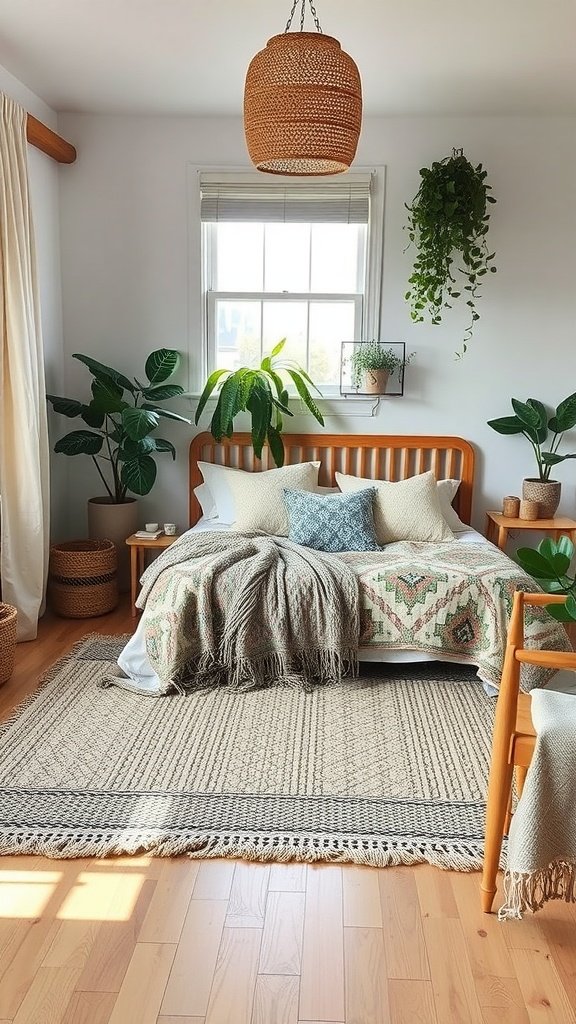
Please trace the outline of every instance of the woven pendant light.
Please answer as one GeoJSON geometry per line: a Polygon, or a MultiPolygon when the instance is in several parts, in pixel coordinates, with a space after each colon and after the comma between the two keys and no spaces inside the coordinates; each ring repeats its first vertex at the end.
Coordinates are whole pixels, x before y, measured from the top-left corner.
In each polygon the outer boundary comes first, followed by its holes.
{"type": "Polygon", "coordinates": [[[342,50],[339,41],[322,33],[313,3],[309,0],[317,32],[304,32],[305,0],[295,0],[285,32],[269,39],[266,47],[253,58],[247,72],[244,100],[244,126],[249,155],[256,168],[264,172],[287,175],[330,175],[346,171],[354,160],[361,127],[362,99],[360,75],[354,60],[342,50]],[[297,2],[301,2],[300,32],[289,31],[297,2]]]}

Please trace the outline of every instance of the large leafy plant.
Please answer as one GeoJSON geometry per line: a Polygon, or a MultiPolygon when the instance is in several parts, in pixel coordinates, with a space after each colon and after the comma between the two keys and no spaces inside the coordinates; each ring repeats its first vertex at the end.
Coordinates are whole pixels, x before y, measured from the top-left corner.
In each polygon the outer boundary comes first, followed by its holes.
{"type": "Polygon", "coordinates": [[[524,402],[512,398],[511,402],[515,415],[498,418],[488,421],[488,425],[497,432],[504,435],[522,434],[532,446],[537,463],[539,480],[545,482],[549,480],[552,467],[568,459],[576,459],[576,453],[562,455],[558,450],[565,432],[576,426],[576,392],[560,403],[551,416],[542,402],[531,398],[524,402]]]}
{"type": "Polygon", "coordinates": [[[190,420],[157,404],[185,393],[180,385],[168,383],[178,369],[180,358],[178,351],[163,348],[148,355],[145,366],[146,383],[128,379],[124,374],[85,355],[77,354],[73,356],[86,366],[94,378],[91,385],[92,398],[89,403],[47,394],[55,412],[70,418],[80,417],[90,429],[74,430],[58,440],[53,450],[72,456],[83,454],[91,456],[112,503],[123,503],[129,491],[141,496],[149,493],[156,479],[157,469],[154,453],[169,452],[175,460],[175,448],[171,442],[153,435],[162,417],[191,424],[190,420]]]}
{"type": "Polygon", "coordinates": [[[324,420],[309,389],[308,384],[321,396],[321,393],[304,369],[294,361],[279,358],[287,340],[283,338],[262,361],[259,368],[242,367],[236,370],[218,369],[209,376],[198,404],[195,419],[198,423],[208,400],[214,391],[218,392],[217,402],[210,423],[210,432],[218,443],[224,437],[232,437],[235,417],[242,412],[248,412],[251,417],[252,446],[256,457],[261,458],[263,446],[267,442],[276,465],[280,467],[284,462],[284,445],[282,437],[283,417],[293,415],[288,407],[289,395],[286,378],[292,381],[299,396],[317,421],[323,426],[324,420]]]}
{"type": "Polygon", "coordinates": [[[557,542],[548,537],[540,542],[537,549],[525,547],[517,550],[516,557],[522,568],[537,580],[545,592],[567,596],[564,604],[546,605],[548,612],[556,619],[562,621],[576,621],[576,576],[567,574],[574,555],[574,543],[566,536],[562,536],[557,542]]]}
{"type": "Polygon", "coordinates": [[[490,194],[491,186],[486,183],[487,173],[480,164],[473,166],[460,150],[454,150],[453,155],[420,170],[421,185],[411,205],[406,204],[409,214],[407,229],[411,243],[415,245],[417,252],[405,299],[410,302],[412,321],[423,322],[425,311],[429,312],[432,324],[441,324],[444,309],[452,309],[452,302],[465,293],[470,319],[465,331],[460,355],[465,353],[479,315],[477,308],[482,278],[497,270],[491,263],[496,254],[488,252],[487,237],[489,223],[488,205],[497,202],[490,194]]]}

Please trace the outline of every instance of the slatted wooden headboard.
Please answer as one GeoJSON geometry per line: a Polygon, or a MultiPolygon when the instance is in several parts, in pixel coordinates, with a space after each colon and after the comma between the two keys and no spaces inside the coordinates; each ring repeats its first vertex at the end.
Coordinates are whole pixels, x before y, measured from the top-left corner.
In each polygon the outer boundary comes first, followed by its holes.
{"type": "MultiPolygon", "coordinates": [[[[449,436],[404,435],[332,435],[320,434],[283,434],[287,465],[312,460],[321,460],[319,479],[320,485],[335,486],[335,471],[369,478],[396,481],[433,469],[437,479],[461,479],[461,484],[453,504],[460,518],[469,525],[471,517],[475,454],[472,445],[462,438],[449,436]]],[[[189,475],[190,483],[189,506],[190,526],[194,525],[201,517],[201,508],[192,490],[203,481],[197,465],[198,460],[252,471],[273,468],[274,464],[265,446],[261,462],[254,458],[250,433],[240,433],[217,444],[209,432],[198,434],[191,442],[189,453],[189,475]]]]}

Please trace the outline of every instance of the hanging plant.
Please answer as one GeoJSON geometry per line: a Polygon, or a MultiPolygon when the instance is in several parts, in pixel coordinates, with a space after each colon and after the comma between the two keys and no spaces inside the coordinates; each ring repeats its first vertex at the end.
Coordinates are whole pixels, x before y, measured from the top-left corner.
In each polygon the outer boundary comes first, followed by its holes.
{"type": "Polygon", "coordinates": [[[496,254],[489,252],[486,238],[489,224],[488,204],[497,202],[490,194],[491,186],[486,183],[487,173],[479,163],[475,168],[460,150],[454,150],[453,155],[420,170],[421,185],[411,205],[406,205],[409,212],[408,230],[410,242],[416,246],[417,254],[409,280],[410,288],[404,297],[410,302],[412,321],[421,323],[427,310],[433,324],[441,324],[443,310],[452,308],[452,302],[465,294],[470,316],[459,357],[465,353],[479,315],[477,309],[482,279],[488,272],[495,273],[496,267],[490,264],[496,254]]]}

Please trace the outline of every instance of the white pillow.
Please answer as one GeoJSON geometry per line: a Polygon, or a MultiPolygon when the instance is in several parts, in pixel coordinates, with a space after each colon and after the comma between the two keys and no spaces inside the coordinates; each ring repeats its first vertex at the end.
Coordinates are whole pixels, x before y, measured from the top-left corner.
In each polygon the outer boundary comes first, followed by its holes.
{"type": "Polygon", "coordinates": [[[293,465],[255,473],[233,470],[226,475],[226,485],[229,487],[235,510],[233,525],[234,531],[261,531],[270,535],[287,536],[289,531],[289,524],[284,502],[284,488],[316,492],[320,461],[293,465]]]}
{"type": "Polygon", "coordinates": [[[198,467],[212,498],[212,503],[215,511],[209,518],[216,517],[224,523],[231,524],[235,517],[235,511],[231,493],[225,479],[230,473],[243,472],[232,468],[205,462],[199,460],[198,467]]]}
{"type": "Polygon", "coordinates": [[[460,485],[460,481],[453,479],[444,479],[437,482],[437,486],[441,509],[445,520],[450,529],[455,533],[465,531],[471,528],[459,518],[452,504],[454,498],[460,485]]]}
{"type": "Polygon", "coordinates": [[[367,487],[377,487],[374,499],[374,514],[376,533],[379,543],[384,544],[400,540],[434,542],[452,541],[453,535],[443,516],[434,473],[430,471],[401,481],[393,482],[373,480],[336,473],[336,480],[341,490],[346,493],[363,489],[367,487]]]}
{"type": "Polygon", "coordinates": [[[203,483],[192,490],[201,507],[203,518],[207,520],[214,519],[218,517],[217,509],[211,492],[207,484],[203,483]]]}

